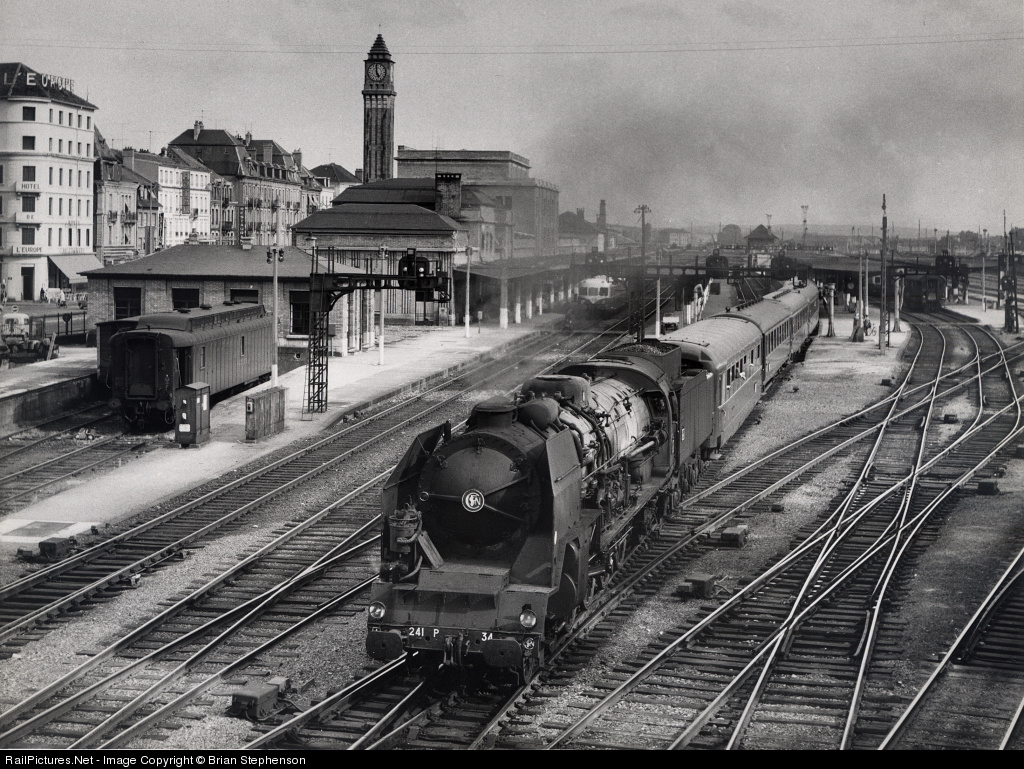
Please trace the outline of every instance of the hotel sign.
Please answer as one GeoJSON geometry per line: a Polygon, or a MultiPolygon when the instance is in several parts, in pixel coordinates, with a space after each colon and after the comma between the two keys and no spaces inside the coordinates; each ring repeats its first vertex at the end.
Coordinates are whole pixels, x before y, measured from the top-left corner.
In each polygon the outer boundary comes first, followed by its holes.
{"type": "Polygon", "coordinates": [[[88,254],[93,255],[92,251],[85,251],[80,247],[56,247],[40,245],[13,245],[10,252],[14,255],[45,255],[88,254]]]}
{"type": "Polygon", "coordinates": [[[17,85],[19,78],[23,80],[25,85],[33,87],[38,86],[45,88],[57,88],[69,91],[74,93],[74,80],[53,75],[34,72],[26,70],[15,73],[13,78],[7,71],[3,75],[3,85],[7,86],[12,85],[17,85]]]}

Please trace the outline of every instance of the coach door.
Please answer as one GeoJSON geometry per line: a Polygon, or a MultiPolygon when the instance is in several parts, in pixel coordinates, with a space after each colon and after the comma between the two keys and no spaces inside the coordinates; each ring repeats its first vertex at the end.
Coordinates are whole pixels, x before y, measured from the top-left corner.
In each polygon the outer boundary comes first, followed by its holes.
{"type": "Polygon", "coordinates": [[[177,384],[178,387],[190,384],[194,381],[192,374],[192,348],[188,347],[185,347],[176,349],[176,353],[175,360],[177,384]]]}

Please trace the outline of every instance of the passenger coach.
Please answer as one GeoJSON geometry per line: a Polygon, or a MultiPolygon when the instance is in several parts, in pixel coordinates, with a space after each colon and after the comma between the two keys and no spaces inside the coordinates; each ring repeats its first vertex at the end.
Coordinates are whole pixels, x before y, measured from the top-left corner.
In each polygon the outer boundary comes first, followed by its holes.
{"type": "Polygon", "coordinates": [[[816,284],[781,289],[766,296],[763,300],[741,310],[727,311],[663,336],[661,341],[679,344],[684,359],[692,366],[710,371],[715,378],[716,406],[711,446],[720,447],[736,432],[776,375],[796,354],[818,322],[819,294],[816,284]]]}
{"type": "Polygon", "coordinates": [[[125,420],[141,428],[149,426],[166,427],[174,424],[173,400],[176,387],[197,382],[209,384],[211,397],[232,392],[269,376],[274,351],[272,322],[262,305],[240,304],[214,308],[210,307],[141,316],[134,327],[111,336],[109,374],[112,390],[112,407],[121,412],[125,420]]]}

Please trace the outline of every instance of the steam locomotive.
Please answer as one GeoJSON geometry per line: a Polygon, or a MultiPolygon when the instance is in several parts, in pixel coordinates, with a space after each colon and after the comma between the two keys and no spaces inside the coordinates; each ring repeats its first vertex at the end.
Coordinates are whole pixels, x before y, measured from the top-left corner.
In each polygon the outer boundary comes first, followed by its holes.
{"type": "Polygon", "coordinates": [[[733,435],[773,379],[815,330],[819,309],[818,288],[814,284],[784,290],[742,310],[723,313],[678,330],[659,340],[629,344],[524,383],[516,398],[494,398],[475,404],[463,432],[454,435],[447,423],[418,436],[385,485],[382,497],[381,567],[368,606],[367,654],[378,660],[390,660],[412,651],[447,665],[505,671],[527,678],[562,634],[570,631],[635,546],[652,533],[698,478],[710,453],[733,435]]]}
{"type": "Polygon", "coordinates": [[[126,326],[109,337],[109,344],[98,348],[101,372],[107,355],[105,376],[111,388],[111,407],[121,413],[126,422],[139,429],[157,428],[168,429],[175,423],[173,406],[176,387],[201,381],[209,385],[211,397],[227,393],[269,377],[274,350],[272,322],[262,305],[237,304],[152,314],[117,322],[126,326]]]}

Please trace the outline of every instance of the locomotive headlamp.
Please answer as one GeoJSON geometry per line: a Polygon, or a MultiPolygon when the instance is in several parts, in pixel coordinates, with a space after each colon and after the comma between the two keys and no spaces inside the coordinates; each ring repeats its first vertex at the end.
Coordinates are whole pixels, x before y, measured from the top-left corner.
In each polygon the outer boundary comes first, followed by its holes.
{"type": "Polygon", "coordinates": [[[369,605],[368,610],[369,616],[374,620],[381,620],[385,616],[386,608],[384,604],[379,602],[374,602],[369,605]]]}
{"type": "Polygon", "coordinates": [[[531,629],[537,625],[537,615],[528,607],[524,607],[519,617],[520,624],[526,629],[531,629]]]}

